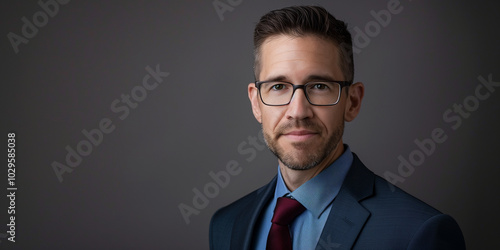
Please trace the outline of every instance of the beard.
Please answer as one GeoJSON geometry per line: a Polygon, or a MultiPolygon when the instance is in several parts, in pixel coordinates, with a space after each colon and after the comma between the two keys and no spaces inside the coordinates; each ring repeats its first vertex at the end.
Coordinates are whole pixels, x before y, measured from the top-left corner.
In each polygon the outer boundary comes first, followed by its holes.
{"type": "MultiPolygon", "coordinates": [[[[319,132],[321,131],[321,127],[317,124],[310,120],[293,120],[293,121],[285,124],[278,127],[274,136],[268,133],[262,128],[262,132],[267,146],[274,155],[288,168],[294,170],[307,170],[312,169],[328,157],[338,145],[343,134],[344,128],[344,122],[342,122],[336,127],[331,135],[317,147],[313,147],[310,142],[294,142],[290,145],[297,150],[301,150],[300,154],[295,154],[294,150],[285,151],[278,143],[278,138],[285,133],[288,129],[297,128],[306,129],[319,132]]],[[[318,133],[321,138],[323,133],[318,133]]]]}

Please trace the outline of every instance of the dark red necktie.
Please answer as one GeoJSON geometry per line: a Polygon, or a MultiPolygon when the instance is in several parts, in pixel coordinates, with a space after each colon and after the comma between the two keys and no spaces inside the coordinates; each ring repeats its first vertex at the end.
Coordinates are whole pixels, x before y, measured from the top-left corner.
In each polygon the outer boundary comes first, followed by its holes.
{"type": "Polygon", "coordinates": [[[293,199],[284,197],[279,197],[277,201],[273,217],[272,222],[271,228],[268,236],[266,250],[292,250],[292,242],[289,227],[293,220],[305,210],[305,207],[297,201],[293,199]]]}

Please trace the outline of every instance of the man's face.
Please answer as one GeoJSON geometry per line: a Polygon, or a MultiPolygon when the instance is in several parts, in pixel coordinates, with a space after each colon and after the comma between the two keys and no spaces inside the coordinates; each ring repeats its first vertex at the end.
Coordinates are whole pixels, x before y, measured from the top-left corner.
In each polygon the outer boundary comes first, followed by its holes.
{"type": "MultiPolygon", "coordinates": [[[[284,165],[291,169],[300,170],[311,169],[327,159],[339,157],[343,150],[342,138],[344,123],[344,117],[346,105],[346,91],[342,90],[340,102],[333,106],[314,106],[310,104],[304,94],[303,89],[296,90],[290,104],[283,106],[268,106],[262,103],[259,97],[258,92],[254,85],[249,84],[249,97],[252,103],[252,107],[255,117],[262,125],[262,129],[268,146],[284,165]]],[[[295,37],[279,35],[267,39],[261,47],[261,69],[259,77],[259,81],[276,80],[281,80],[290,82],[296,85],[302,85],[313,80],[334,80],[341,81],[345,80],[341,71],[338,51],[336,45],[330,41],[315,36],[295,37]]]]}

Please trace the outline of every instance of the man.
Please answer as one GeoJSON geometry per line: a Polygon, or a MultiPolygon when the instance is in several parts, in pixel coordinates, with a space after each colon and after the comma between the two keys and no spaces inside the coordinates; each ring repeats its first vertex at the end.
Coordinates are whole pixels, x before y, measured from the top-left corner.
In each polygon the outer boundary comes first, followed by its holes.
{"type": "Polygon", "coordinates": [[[354,72],[351,37],[344,22],[337,20],[323,8],[312,6],[298,6],[272,11],[261,18],[254,32],[256,82],[248,85],[248,93],[254,116],[262,126],[262,131],[268,147],[278,158],[278,174],[270,183],[216,212],[213,216],[210,226],[210,248],[215,250],[228,249],[355,249],[466,249],[461,230],[453,218],[440,212],[398,188],[392,190],[388,183],[368,170],[359,159],[342,140],[344,122],[352,121],[359,112],[365,89],[361,82],[352,83],[354,72]]]}

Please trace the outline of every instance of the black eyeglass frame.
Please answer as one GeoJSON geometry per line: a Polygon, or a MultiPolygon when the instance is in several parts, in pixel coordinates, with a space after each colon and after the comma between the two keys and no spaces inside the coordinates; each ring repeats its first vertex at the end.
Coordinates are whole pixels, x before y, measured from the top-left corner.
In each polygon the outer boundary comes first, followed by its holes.
{"type": "Polygon", "coordinates": [[[292,83],[285,81],[279,81],[271,80],[269,81],[258,81],[254,82],[255,85],[258,90],[260,98],[262,102],[263,103],[268,106],[284,106],[290,104],[296,90],[300,88],[303,89],[304,94],[306,98],[311,105],[318,106],[334,106],[340,101],[342,89],[351,85],[353,81],[314,81],[308,82],[302,85],[296,85],[292,83]],[[309,85],[315,83],[336,83],[340,85],[339,95],[336,102],[332,104],[313,104],[309,98],[309,97],[305,88],[305,87],[309,85]],[[283,104],[268,104],[263,100],[260,89],[261,85],[269,82],[286,83],[292,85],[293,87],[292,95],[291,95],[290,99],[287,103],[283,104]]]}

